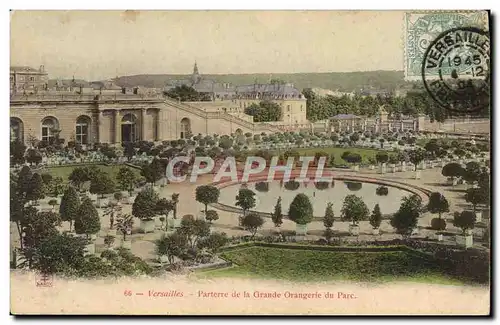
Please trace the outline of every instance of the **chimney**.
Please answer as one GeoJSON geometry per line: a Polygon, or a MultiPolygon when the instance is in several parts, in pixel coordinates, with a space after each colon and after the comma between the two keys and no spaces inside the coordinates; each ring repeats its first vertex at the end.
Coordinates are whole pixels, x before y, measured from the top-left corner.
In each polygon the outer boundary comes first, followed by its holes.
{"type": "Polygon", "coordinates": [[[39,71],[43,73],[44,71],[45,73],[44,65],[40,65],[39,71]]]}
{"type": "Polygon", "coordinates": [[[137,95],[138,93],[138,87],[134,87],[133,90],[133,94],[137,95]]]}
{"type": "Polygon", "coordinates": [[[124,87],[123,86],[121,90],[122,94],[126,94],[126,88],[124,87]]]}

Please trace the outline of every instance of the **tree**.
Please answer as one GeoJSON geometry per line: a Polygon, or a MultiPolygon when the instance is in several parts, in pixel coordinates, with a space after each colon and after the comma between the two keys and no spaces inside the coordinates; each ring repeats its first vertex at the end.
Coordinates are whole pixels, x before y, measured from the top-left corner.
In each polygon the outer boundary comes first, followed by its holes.
{"type": "Polygon", "coordinates": [[[405,239],[410,237],[414,229],[417,227],[418,219],[420,215],[420,209],[419,205],[415,199],[411,197],[404,197],[401,205],[398,210],[393,216],[390,222],[392,227],[396,229],[396,232],[401,235],[405,239]]]}
{"type": "Polygon", "coordinates": [[[267,182],[257,182],[255,185],[255,189],[260,192],[268,192],[269,190],[269,183],[267,182]]]}
{"type": "Polygon", "coordinates": [[[243,212],[243,216],[245,216],[247,211],[252,208],[256,206],[255,194],[252,190],[245,188],[241,188],[239,191],[238,195],[236,197],[236,201],[235,205],[240,207],[241,208],[243,212]]]}
{"type": "Polygon", "coordinates": [[[153,185],[154,185],[156,181],[161,180],[165,175],[166,170],[164,165],[159,159],[155,158],[154,158],[152,162],[148,165],[143,168],[141,172],[141,175],[145,177],[147,182],[152,184],[153,185]]]}
{"type": "Polygon", "coordinates": [[[458,228],[462,229],[463,233],[465,234],[467,230],[474,229],[475,224],[476,220],[476,216],[474,212],[472,211],[464,211],[460,213],[456,212],[454,215],[454,218],[453,225],[458,228]]]}
{"type": "Polygon", "coordinates": [[[132,214],[136,217],[142,220],[152,220],[156,215],[156,210],[157,206],[156,205],[159,198],[157,193],[151,188],[146,188],[137,195],[132,206],[132,214]]]}
{"type": "Polygon", "coordinates": [[[111,235],[110,235],[106,235],[104,238],[104,243],[109,250],[114,243],[115,239],[115,237],[111,235]]]}
{"type": "Polygon", "coordinates": [[[28,191],[30,187],[30,182],[33,175],[32,171],[31,171],[30,167],[26,166],[23,166],[18,175],[17,180],[17,191],[19,196],[22,200],[26,199],[26,196],[28,191]]]}
{"type": "Polygon", "coordinates": [[[342,158],[345,162],[349,163],[349,157],[351,153],[350,151],[344,151],[341,156],[341,160],[342,158]]]}
{"type": "Polygon", "coordinates": [[[465,198],[466,202],[467,202],[473,205],[473,212],[476,213],[478,203],[479,204],[485,204],[488,202],[488,198],[489,196],[483,189],[479,188],[470,188],[466,190],[465,198]]]}
{"type": "Polygon", "coordinates": [[[65,187],[64,182],[62,177],[53,177],[50,181],[48,185],[48,191],[52,197],[57,197],[65,192],[65,187]]]}
{"type": "Polygon", "coordinates": [[[104,195],[107,194],[113,193],[115,189],[115,185],[113,180],[109,175],[109,174],[104,172],[100,172],[98,176],[94,177],[91,179],[89,191],[93,194],[101,195],[101,198],[104,198],[104,195]]]}
{"type": "Polygon", "coordinates": [[[384,138],[380,138],[382,139],[379,139],[380,147],[382,150],[384,148],[384,144],[386,140],[384,138]]]}
{"type": "Polygon", "coordinates": [[[426,151],[434,155],[436,155],[439,150],[440,150],[440,146],[437,142],[436,139],[432,139],[426,143],[424,147],[426,151]]]}
{"type": "Polygon", "coordinates": [[[272,101],[266,100],[260,102],[260,106],[266,113],[267,117],[267,121],[278,121],[281,117],[281,110],[280,105],[272,101]]]}
{"type": "Polygon", "coordinates": [[[313,218],[313,208],[308,196],[302,193],[298,193],[294,198],[290,205],[288,214],[289,218],[297,224],[301,225],[305,225],[311,222],[313,218]]]}
{"type": "Polygon", "coordinates": [[[28,164],[33,164],[38,165],[42,160],[42,154],[36,149],[31,148],[26,151],[26,162],[30,163],[28,164]]]}
{"type": "Polygon", "coordinates": [[[196,249],[198,241],[203,238],[207,237],[210,233],[210,227],[209,223],[203,220],[195,219],[192,216],[187,218],[183,218],[181,222],[181,227],[177,230],[181,235],[185,236],[189,246],[192,250],[196,249]]]}
{"type": "Polygon", "coordinates": [[[490,187],[490,175],[488,172],[484,172],[480,174],[478,178],[478,184],[479,188],[483,190],[489,197],[490,187]]]}
{"type": "Polygon", "coordinates": [[[180,86],[176,86],[176,87],[169,90],[164,93],[167,97],[169,97],[173,99],[180,100],[181,102],[188,101],[198,101],[211,100],[206,95],[199,93],[193,88],[187,85],[182,85],[180,86]]]}
{"type": "Polygon", "coordinates": [[[82,185],[86,182],[90,180],[88,173],[86,169],[81,167],[76,167],[71,173],[68,178],[71,183],[78,188],[79,191],[82,191],[82,185]]]}
{"type": "Polygon", "coordinates": [[[281,117],[281,109],[278,104],[271,101],[262,101],[258,104],[254,103],[245,108],[244,112],[248,115],[253,116],[254,122],[269,122],[278,121],[281,117]]]}
{"type": "Polygon", "coordinates": [[[469,183],[470,184],[472,184],[478,181],[480,176],[482,172],[481,170],[481,166],[476,162],[468,162],[465,169],[463,172],[463,179],[469,183]]]}
{"type": "Polygon", "coordinates": [[[117,216],[121,213],[122,209],[122,207],[119,203],[118,201],[113,202],[112,200],[105,209],[103,215],[105,216],[109,216],[110,218],[110,229],[113,229],[114,224],[115,220],[115,216],[117,216]]]}
{"type": "Polygon", "coordinates": [[[171,195],[171,199],[173,204],[173,218],[176,219],[177,219],[177,205],[179,202],[179,193],[174,193],[171,195]]]}
{"type": "Polygon", "coordinates": [[[10,144],[10,162],[15,165],[18,164],[24,164],[25,160],[25,158],[26,146],[19,140],[15,140],[17,141],[11,141],[10,144]]]}
{"type": "Polygon", "coordinates": [[[282,225],[283,221],[283,217],[282,208],[281,203],[282,205],[282,201],[281,197],[278,197],[273,213],[271,215],[272,221],[274,224],[276,228],[278,228],[282,225]]]}
{"type": "Polygon", "coordinates": [[[350,141],[354,143],[355,143],[360,140],[358,139],[360,138],[358,133],[353,133],[350,137],[350,141]]]}
{"type": "Polygon", "coordinates": [[[121,204],[120,203],[122,200],[124,196],[123,195],[121,192],[115,192],[113,195],[113,197],[117,204],[121,204]]]}
{"type": "Polygon", "coordinates": [[[178,257],[182,255],[186,251],[187,247],[187,242],[186,237],[175,231],[174,233],[166,235],[162,235],[162,237],[155,242],[156,246],[156,254],[160,256],[167,256],[169,262],[171,265],[174,261],[174,257],[178,257]]]}
{"type": "Polygon", "coordinates": [[[229,241],[228,236],[224,233],[213,232],[209,236],[204,238],[198,243],[198,247],[201,248],[205,248],[213,255],[215,255],[221,250],[219,249],[226,245],[229,241]]]}
{"type": "MultiPolygon", "coordinates": [[[[129,162],[136,154],[136,149],[134,148],[134,144],[130,142],[126,142],[124,146],[124,154],[127,158],[129,162]]],[[[128,168],[126,167],[121,167],[124,168],[128,168]]]]}
{"type": "Polygon", "coordinates": [[[452,177],[450,178],[460,177],[464,174],[464,170],[459,163],[449,163],[442,168],[442,175],[446,177],[452,177]]]}
{"type": "Polygon", "coordinates": [[[99,232],[101,228],[100,219],[97,211],[92,202],[87,196],[82,202],[78,210],[78,212],[75,218],[75,232],[78,234],[86,234],[88,240],[90,234],[95,234],[99,232]]]}
{"type": "Polygon", "coordinates": [[[292,179],[284,184],[284,187],[288,190],[293,191],[297,190],[300,186],[300,183],[297,181],[292,179]]]}
{"type": "Polygon", "coordinates": [[[117,155],[115,149],[111,147],[107,146],[100,148],[100,153],[101,151],[102,155],[109,159],[116,159],[117,157],[117,155]]]}
{"type": "Polygon", "coordinates": [[[69,230],[71,232],[73,220],[74,220],[78,213],[80,205],[80,200],[78,194],[73,186],[69,185],[63,195],[60,206],[59,211],[62,221],[68,221],[70,225],[69,230]]]}
{"type": "Polygon", "coordinates": [[[376,153],[375,159],[379,165],[380,164],[387,163],[387,162],[389,158],[388,154],[385,152],[381,151],[376,153]]]}
{"type": "Polygon", "coordinates": [[[402,198],[402,206],[409,209],[417,211],[420,213],[422,212],[422,200],[420,196],[416,194],[413,194],[402,198]]]}
{"type": "Polygon", "coordinates": [[[328,202],[325,210],[325,214],[323,219],[323,223],[325,227],[325,228],[329,229],[333,227],[334,221],[333,203],[329,202],[328,202]]]}
{"type": "Polygon", "coordinates": [[[383,196],[387,196],[389,191],[388,188],[388,187],[381,185],[378,187],[377,187],[376,191],[376,195],[383,196]]]}
{"type": "MultiPolygon", "coordinates": [[[[24,208],[25,202],[21,195],[17,190],[18,186],[15,176],[11,174],[10,183],[10,221],[15,222],[18,232],[19,238],[22,238],[22,226],[21,226],[24,221],[24,208]]],[[[20,243],[21,245],[21,250],[23,247],[23,243],[21,239],[20,243]]]]}
{"type": "Polygon", "coordinates": [[[133,170],[128,167],[121,167],[116,177],[117,180],[119,185],[119,188],[124,191],[128,191],[130,194],[134,188],[135,184],[137,180],[137,177],[133,170]]]}
{"type": "Polygon", "coordinates": [[[29,187],[27,193],[26,198],[28,201],[32,201],[36,204],[39,200],[44,198],[45,197],[44,190],[44,186],[43,181],[39,173],[34,173],[29,183],[29,187]]]}
{"type": "Polygon", "coordinates": [[[344,181],[345,184],[347,188],[351,191],[359,191],[362,187],[362,183],[360,182],[356,182],[344,181]]]}
{"type": "Polygon", "coordinates": [[[38,246],[42,240],[50,236],[58,233],[57,227],[60,226],[61,222],[60,216],[56,213],[52,212],[38,212],[35,208],[31,207],[27,207],[24,212],[25,218],[23,221],[23,228],[25,233],[24,240],[27,245],[25,246],[32,248],[38,246]]]}
{"type": "Polygon", "coordinates": [[[241,223],[245,230],[249,231],[252,234],[251,239],[252,241],[257,232],[259,228],[261,228],[264,223],[264,219],[259,215],[255,213],[250,213],[243,217],[243,218],[241,223]]]}
{"type": "MultiPolygon", "coordinates": [[[[169,219],[168,218],[169,213],[173,210],[173,203],[172,201],[165,198],[162,198],[158,200],[156,204],[156,214],[161,215],[165,215],[165,220],[169,219]]],[[[166,226],[167,228],[165,229],[166,231],[168,227],[168,222],[167,222],[166,226]]]]}
{"type": "Polygon", "coordinates": [[[330,228],[326,228],[324,232],[324,236],[328,244],[329,242],[330,244],[331,239],[334,237],[334,233],[332,229],[330,228]]]}
{"type": "Polygon", "coordinates": [[[233,145],[233,139],[224,137],[219,140],[219,147],[225,150],[226,150],[232,147],[233,145]]]}
{"type": "Polygon", "coordinates": [[[117,222],[116,229],[123,234],[123,241],[125,241],[128,234],[131,234],[134,221],[132,215],[128,214],[124,214],[126,215],[121,215],[117,220],[117,222]]]}
{"type": "Polygon", "coordinates": [[[421,149],[417,149],[409,151],[408,156],[409,156],[409,160],[413,163],[415,167],[415,171],[417,171],[417,165],[424,160],[425,156],[425,151],[421,149]]]}
{"type": "Polygon", "coordinates": [[[219,216],[216,210],[207,210],[205,214],[205,219],[211,224],[213,223],[211,222],[218,220],[219,218],[219,216]]]}
{"type": "Polygon", "coordinates": [[[370,224],[374,229],[378,229],[380,227],[382,220],[382,215],[379,204],[376,204],[369,219],[370,224]]]}
{"type": "Polygon", "coordinates": [[[58,202],[56,199],[53,199],[49,200],[48,204],[51,205],[53,210],[55,210],[55,206],[59,203],[58,202]]]}
{"type": "Polygon", "coordinates": [[[439,219],[441,219],[441,214],[447,212],[449,212],[449,204],[446,198],[441,193],[437,192],[433,192],[430,196],[427,208],[430,213],[438,213],[439,219]]]}
{"type": "Polygon", "coordinates": [[[356,226],[359,221],[363,220],[367,220],[369,215],[369,211],[366,205],[363,200],[359,197],[352,194],[345,197],[341,211],[341,221],[352,221],[352,225],[356,226]]]}
{"type": "Polygon", "coordinates": [[[219,198],[220,192],[219,188],[216,187],[211,185],[201,185],[196,188],[195,195],[196,201],[200,202],[200,203],[204,204],[205,208],[204,211],[206,216],[208,208],[208,204],[218,203],[217,202],[219,198]]]}
{"type": "Polygon", "coordinates": [[[81,268],[84,261],[85,245],[85,239],[64,234],[55,233],[43,239],[35,249],[33,253],[33,267],[39,270],[44,274],[51,274],[71,269],[75,270],[81,268]]]}

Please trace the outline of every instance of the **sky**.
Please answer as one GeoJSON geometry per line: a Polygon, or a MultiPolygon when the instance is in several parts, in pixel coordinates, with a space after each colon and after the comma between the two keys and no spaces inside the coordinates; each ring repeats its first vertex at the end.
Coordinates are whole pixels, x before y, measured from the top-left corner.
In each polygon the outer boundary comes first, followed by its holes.
{"type": "Polygon", "coordinates": [[[12,11],[11,16],[11,65],[19,65],[37,67],[44,65],[51,78],[73,78],[91,80],[99,80],[134,74],[188,74],[192,72],[194,61],[198,63],[200,74],[332,72],[387,70],[404,70],[403,32],[403,12],[393,11],[171,11],[12,11]]]}

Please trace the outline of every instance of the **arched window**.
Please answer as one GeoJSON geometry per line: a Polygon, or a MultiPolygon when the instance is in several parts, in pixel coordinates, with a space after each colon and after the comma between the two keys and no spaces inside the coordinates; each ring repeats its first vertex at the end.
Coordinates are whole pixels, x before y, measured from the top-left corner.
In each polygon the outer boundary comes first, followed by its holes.
{"type": "Polygon", "coordinates": [[[48,144],[52,144],[55,139],[55,135],[57,134],[59,128],[59,124],[56,118],[54,117],[47,117],[42,120],[42,132],[41,139],[42,141],[46,141],[48,144]]]}
{"type": "Polygon", "coordinates": [[[22,120],[18,118],[11,118],[10,121],[11,141],[19,141],[23,142],[24,135],[23,124],[22,120]]]}
{"type": "Polygon", "coordinates": [[[77,143],[84,144],[88,144],[89,142],[89,137],[90,125],[91,119],[87,116],[82,116],[78,117],[76,122],[75,139],[77,143]]]}
{"type": "Polygon", "coordinates": [[[191,129],[190,120],[187,118],[183,118],[181,121],[180,134],[180,138],[182,139],[190,137],[191,133],[191,129]]]}
{"type": "Polygon", "coordinates": [[[134,142],[138,140],[137,125],[137,118],[135,115],[131,114],[126,114],[122,119],[121,125],[122,137],[122,141],[125,142],[134,142]]]}

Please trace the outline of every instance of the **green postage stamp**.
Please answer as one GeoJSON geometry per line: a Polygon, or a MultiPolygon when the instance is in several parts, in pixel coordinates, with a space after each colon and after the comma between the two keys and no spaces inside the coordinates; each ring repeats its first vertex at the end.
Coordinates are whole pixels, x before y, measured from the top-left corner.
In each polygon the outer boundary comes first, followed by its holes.
{"type": "Polygon", "coordinates": [[[488,13],[485,11],[414,11],[405,13],[405,35],[404,33],[405,41],[405,79],[409,81],[416,81],[422,79],[422,64],[425,52],[431,43],[442,33],[448,30],[459,27],[473,27],[488,31],[488,13]]]}

